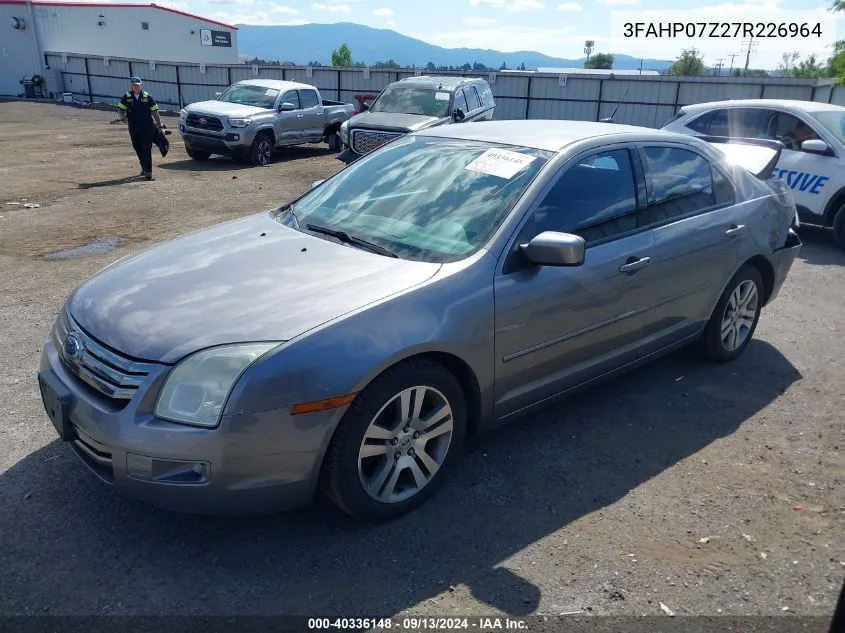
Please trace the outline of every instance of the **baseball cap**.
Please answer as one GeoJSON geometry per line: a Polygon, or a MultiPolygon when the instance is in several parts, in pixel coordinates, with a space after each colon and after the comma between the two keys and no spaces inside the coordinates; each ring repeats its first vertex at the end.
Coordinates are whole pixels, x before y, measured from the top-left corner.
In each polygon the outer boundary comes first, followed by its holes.
{"type": "Polygon", "coordinates": [[[141,78],[134,76],[130,78],[131,85],[132,84],[138,84],[138,85],[142,84],[141,78]]]}

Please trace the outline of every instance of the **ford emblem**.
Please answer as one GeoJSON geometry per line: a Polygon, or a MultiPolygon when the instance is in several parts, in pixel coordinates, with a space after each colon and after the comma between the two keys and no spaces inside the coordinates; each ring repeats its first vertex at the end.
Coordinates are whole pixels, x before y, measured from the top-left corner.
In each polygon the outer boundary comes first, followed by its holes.
{"type": "Polygon", "coordinates": [[[199,120],[199,121],[201,125],[206,125],[207,123],[207,118],[203,117],[202,116],[199,120]]]}
{"type": "Polygon", "coordinates": [[[64,354],[67,359],[77,361],[81,359],[85,350],[82,340],[75,333],[69,333],[65,339],[63,347],[64,354]]]}

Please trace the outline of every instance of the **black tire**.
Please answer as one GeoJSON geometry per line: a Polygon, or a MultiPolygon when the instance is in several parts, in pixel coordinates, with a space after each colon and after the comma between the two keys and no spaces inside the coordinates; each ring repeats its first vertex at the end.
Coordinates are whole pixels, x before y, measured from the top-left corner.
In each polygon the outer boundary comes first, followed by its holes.
{"type": "Polygon", "coordinates": [[[274,148],[273,135],[269,132],[265,131],[259,133],[254,140],[251,147],[248,155],[248,159],[251,164],[259,166],[266,166],[270,164],[272,160],[272,153],[274,148]]]}
{"type": "MultiPolygon", "coordinates": [[[[418,359],[401,363],[385,371],[361,392],[343,416],[329,446],[321,474],[321,489],[343,511],[360,520],[377,523],[391,520],[404,515],[425,502],[437,491],[461,456],[467,425],[467,407],[462,389],[455,377],[440,364],[427,359],[418,359]],[[442,394],[452,411],[452,436],[439,468],[423,487],[407,499],[389,503],[374,499],[365,489],[359,474],[359,452],[370,424],[386,404],[403,391],[417,386],[425,386],[442,394]]],[[[388,460],[392,457],[387,454],[384,459],[388,460]]],[[[413,457],[419,466],[420,461],[413,457]]]]}
{"type": "Polygon", "coordinates": [[[845,250],[845,205],[842,206],[835,215],[832,227],[833,231],[834,241],[839,248],[845,250]]]}
{"type": "Polygon", "coordinates": [[[336,132],[331,132],[327,137],[327,143],[330,150],[338,152],[342,149],[342,145],[340,135],[336,132]]]}
{"type": "Polygon", "coordinates": [[[186,152],[189,157],[195,160],[201,161],[205,161],[209,159],[212,153],[192,149],[186,146],[186,152]]]}
{"type": "Polygon", "coordinates": [[[746,264],[732,278],[719,300],[698,343],[698,351],[704,359],[713,362],[727,362],[735,359],[741,355],[752,339],[758,323],[764,299],[765,289],[761,273],[756,267],[746,264]],[[723,341],[722,332],[723,322],[727,315],[727,309],[733,294],[739,286],[748,282],[754,283],[756,295],[756,306],[752,323],[740,345],[732,349],[723,341]]]}

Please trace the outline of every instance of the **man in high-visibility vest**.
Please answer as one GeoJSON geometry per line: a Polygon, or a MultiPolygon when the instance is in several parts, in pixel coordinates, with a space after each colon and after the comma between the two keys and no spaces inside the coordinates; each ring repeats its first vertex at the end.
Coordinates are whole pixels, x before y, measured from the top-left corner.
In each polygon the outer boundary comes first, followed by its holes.
{"type": "Polygon", "coordinates": [[[137,77],[131,77],[131,90],[124,94],[118,105],[122,121],[127,121],[130,137],[141,166],[141,175],[148,180],[153,180],[152,171],[152,146],[158,134],[162,133],[162,125],[159,112],[159,107],[152,96],[147,92],[143,90],[141,79],[137,77]]]}

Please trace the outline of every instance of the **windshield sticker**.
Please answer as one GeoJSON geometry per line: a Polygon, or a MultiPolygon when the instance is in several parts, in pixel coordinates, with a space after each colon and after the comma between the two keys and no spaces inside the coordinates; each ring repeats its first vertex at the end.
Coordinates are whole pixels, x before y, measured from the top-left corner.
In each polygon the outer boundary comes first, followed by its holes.
{"type": "Polygon", "coordinates": [[[265,96],[270,97],[275,97],[279,94],[279,90],[273,89],[271,88],[266,90],[265,95],[265,96]]]}
{"type": "Polygon", "coordinates": [[[449,101],[450,97],[450,93],[446,92],[436,92],[435,95],[435,100],[440,101],[449,101]]]}
{"type": "Polygon", "coordinates": [[[491,149],[486,151],[466,166],[465,169],[502,178],[508,179],[512,178],[519,172],[536,159],[536,157],[522,154],[504,149],[491,149]]]}

